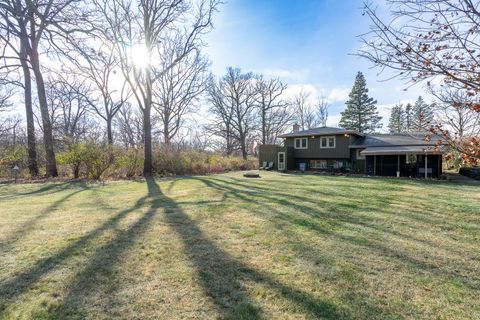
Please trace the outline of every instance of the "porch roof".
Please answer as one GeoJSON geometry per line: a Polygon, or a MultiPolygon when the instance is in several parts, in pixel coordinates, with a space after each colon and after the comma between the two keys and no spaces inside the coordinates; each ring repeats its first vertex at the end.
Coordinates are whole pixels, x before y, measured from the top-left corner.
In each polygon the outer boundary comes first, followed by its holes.
{"type": "Polygon", "coordinates": [[[362,155],[395,155],[416,154],[441,154],[442,152],[437,148],[430,146],[392,146],[388,147],[369,147],[359,153],[362,155]]]}

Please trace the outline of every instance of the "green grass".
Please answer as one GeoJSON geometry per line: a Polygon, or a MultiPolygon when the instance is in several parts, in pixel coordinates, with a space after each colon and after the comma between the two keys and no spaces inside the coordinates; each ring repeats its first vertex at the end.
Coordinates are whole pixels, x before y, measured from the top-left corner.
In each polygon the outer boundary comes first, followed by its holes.
{"type": "Polygon", "coordinates": [[[240,319],[480,319],[480,187],[445,182],[296,175],[262,173],[262,179],[246,179],[239,173],[167,180],[109,182],[104,185],[77,182],[21,185],[0,185],[0,319],[110,319],[114,318],[135,319],[217,318],[240,319]]]}

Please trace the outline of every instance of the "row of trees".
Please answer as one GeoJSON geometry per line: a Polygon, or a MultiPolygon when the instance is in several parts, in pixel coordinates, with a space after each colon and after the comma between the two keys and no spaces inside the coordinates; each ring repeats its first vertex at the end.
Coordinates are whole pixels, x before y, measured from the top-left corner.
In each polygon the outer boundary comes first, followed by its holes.
{"type": "MultiPolygon", "coordinates": [[[[214,0],[189,1],[185,0],[93,0],[89,1],[71,0],[5,0],[0,5],[0,56],[2,80],[22,89],[24,98],[28,146],[28,166],[33,177],[38,174],[36,148],[34,103],[39,107],[46,162],[46,176],[58,175],[55,155],[53,122],[57,108],[74,108],[79,112],[75,116],[79,121],[86,114],[81,111],[85,102],[106,122],[108,142],[113,143],[112,122],[116,114],[127,101],[134,100],[142,117],[142,140],[144,152],[144,175],[152,174],[152,109],[156,107],[163,110],[162,117],[164,124],[175,124],[188,107],[176,103],[195,99],[202,72],[207,64],[200,51],[203,44],[201,37],[212,28],[212,16],[221,2],[214,0]],[[178,85],[187,87],[189,98],[175,96],[173,87],[178,85]]],[[[79,128],[80,123],[67,121],[64,126],[66,137],[79,128]]],[[[164,136],[168,139],[176,131],[166,126],[164,136]]]]}
{"type": "MultiPolygon", "coordinates": [[[[208,136],[215,135],[220,138],[228,156],[238,150],[245,159],[255,140],[271,144],[295,121],[301,123],[303,129],[326,124],[328,113],[328,102],[322,98],[315,105],[309,102],[309,96],[303,92],[288,102],[283,96],[286,87],[281,81],[229,68],[225,76],[217,80],[208,74],[209,61],[201,52],[203,35],[212,28],[212,16],[220,4],[219,0],[169,0],[165,1],[141,0],[5,0],[0,5],[0,80],[9,91],[1,94],[0,108],[6,108],[13,91],[22,95],[25,112],[26,143],[28,147],[28,168],[32,176],[38,175],[38,142],[43,144],[42,156],[45,160],[47,177],[58,175],[55,151],[69,149],[83,140],[100,141],[104,136],[108,145],[120,143],[127,147],[141,147],[144,151],[144,175],[152,174],[152,146],[155,140],[170,146],[173,140],[181,144],[181,136],[190,135],[190,142],[207,147],[208,136]],[[188,115],[198,111],[199,101],[206,97],[209,103],[211,114],[207,125],[190,130],[188,115]]],[[[4,132],[21,132],[20,118],[9,117],[2,126],[4,132]]],[[[19,142],[14,138],[13,145],[19,142]]]]}
{"type": "Polygon", "coordinates": [[[434,108],[432,104],[427,104],[420,95],[414,104],[407,103],[405,107],[400,103],[392,107],[389,120],[388,128],[391,133],[418,132],[426,132],[434,123],[434,108]]]}
{"type": "Polygon", "coordinates": [[[327,99],[319,98],[316,103],[312,103],[309,95],[303,90],[291,99],[286,99],[284,93],[287,86],[277,79],[267,79],[262,76],[251,73],[243,73],[237,68],[228,68],[226,74],[219,80],[211,79],[208,91],[208,100],[211,107],[210,112],[213,120],[207,127],[209,131],[223,139],[227,156],[239,149],[242,155],[246,160],[250,145],[254,145],[257,140],[263,144],[273,144],[278,142],[278,136],[286,132],[293,123],[298,123],[301,129],[304,130],[320,126],[326,126],[329,105],[327,99]]]}

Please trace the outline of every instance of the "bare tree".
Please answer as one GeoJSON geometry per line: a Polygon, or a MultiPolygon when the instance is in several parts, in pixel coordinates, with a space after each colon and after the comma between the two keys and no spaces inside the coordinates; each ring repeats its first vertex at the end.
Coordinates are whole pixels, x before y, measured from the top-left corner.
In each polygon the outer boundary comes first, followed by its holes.
{"type": "Polygon", "coordinates": [[[101,30],[114,45],[115,50],[119,57],[123,75],[132,89],[136,101],[143,115],[144,147],[144,176],[152,175],[152,130],[151,115],[154,97],[153,88],[159,77],[173,67],[192,52],[199,49],[202,45],[200,37],[212,27],[212,15],[219,4],[219,0],[200,0],[195,7],[189,0],[168,0],[164,1],[150,0],[95,0],[108,26],[101,30]],[[165,66],[154,62],[163,55],[161,43],[167,38],[175,42],[176,54],[170,65],[165,66]]]}
{"type": "Polygon", "coordinates": [[[220,137],[224,142],[225,155],[229,156],[232,155],[236,149],[238,145],[237,141],[234,139],[233,128],[233,123],[234,111],[231,104],[226,99],[223,92],[223,82],[221,79],[217,84],[211,76],[208,87],[208,101],[210,105],[210,109],[209,110],[212,116],[211,123],[205,127],[206,131],[212,133],[212,135],[220,137]]]}
{"type": "Polygon", "coordinates": [[[106,125],[107,141],[109,145],[113,145],[113,119],[124,103],[128,100],[132,93],[121,73],[119,58],[114,50],[113,44],[109,43],[104,37],[96,37],[94,45],[89,39],[75,38],[70,41],[78,54],[73,55],[69,55],[70,60],[76,68],[65,72],[72,73],[83,79],[90,84],[90,90],[84,93],[76,91],[78,94],[82,94],[92,110],[104,121],[106,125]]]}
{"type": "Polygon", "coordinates": [[[0,79],[0,112],[5,111],[12,106],[12,104],[10,100],[13,96],[14,94],[13,90],[9,87],[8,86],[7,81],[0,79]]]}
{"type": "Polygon", "coordinates": [[[463,93],[450,89],[451,90],[446,90],[438,96],[442,102],[434,104],[437,121],[450,130],[455,138],[461,140],[466,137],[476,136],[480,136],[480,113],[473,111],[468,105],[470,98],[463,93]],[[460,101],[464,101],[463,105],[460,101]]]}
{"type": "Polygon", "coordinates": [[[15,146],[23,144],[23,140],[24,132],[21,124],[23,121],[19,115],[9,115],[5,120],[0,123],[0,146],[5,147],[15,146]]]}
{"type": "Polygon", "coordinates": [[[160,57],[163,70],[167,72],[161,72],[154,86],[154,94],[155,98],[153,104],[154,107],[160,117],[162,124],[162,128],[163,140],[166,145],[170,145],[173,138],[175,138],[184,124],[185,116],[193,112],[194,107],[201,95],[206,89],[207,74],[206,73],[210,62],[197,51],[192,52],[177,63],[174,62],[178,48],[172,47],[172,41],[167,41],[163,44],[164,48],[164,54],[160,57]],[[173,64],[173,67],[168,67],[173,64]]]}
{"type": "MultiPolygon", "coordinates": [[[[480,25],[480,12],[478,8],[478,2],[470,0],[387,0],[391,15],[387,17],[378,14],[373,3],[365,4],[364,13],[370,18],[372,25],[370,32],[362,36],[363,47],[357,53],[382,69],[390,69],[397,76],[415,83],[424,81],[431,90],[440,92],[445,88],[454,89],[466,96],[472,98],[460,103],[476,112],[480,112],[480,102],[478,98],[480,91],[480,68],[478,52],[480,51],[479,31],[480,25]]],[[[431,131],[441,135],[451,144],[455,144],[455,137],[451,136],[448,131],[437,125],[431,127],[431,131]]],[[[471,139],[468,150],[480,150],[480,139],[471,139]]],[[[466,152],[465,156],[470,156],[479,161],[478,152],[466,152]]]]}
{"type": "Polygon", "coordinates": [[[295,117],[295,121],[300,125],[301,130],[305,130],[313,128],[317,126],[318,124],[315,113],[309,101],[310,97],[310,94],[306,92],[302,89],[293,99],[292,103],[291,103],[295,117]]]}
{"type": "Polygon", "coordinates": [[[255,102],[259,112],[259,116],[261,131],[261,138],[262,144],[274,144],[278,138],[279,135],[285,131],[287,125],[291,119],[291,115],[288,109],[288,103],[282,99],[282,95],[287,87],[278,79],[264,79],[263,76],[259,76],[256,80],[255,93],[255,102]]]}
{"type": "Polygon", "coordinates": [[[27,128],[27,140],[28,160],[27,164],[31,176],[35,178],[38,174],[38,168],[36,144],[35,131],[35,126],[32,99],[32,82],[25,42],[22,42],[19,36],[21,33],[15,32],[16,28],[15,22],[11,21],[11,11],[4,8],[0,8],[0,17],[5,18],[0,20],[0,48],[2,48],[0,55],[0,69],[2,72],[2,80],[0,84],[3,87],[10,85],[14,85],[22,88],[24,95],[24,100],[27,128]],[[16,72],[21,67],[23,77],[23,81],[18,78],[22,77],[16,72]]]}
{"type": "Polygon", "coordinates": [[[320,97],[317,101],[316,106],[315,104],[316,119],[317,123],[322,127],[326,127],[329,114],[328,111],[330,105],[327,99],[323,97],[320,97]]]}
{"type": "Polygon", "coordinates": [[[3,0],[0,5],[0,15],[3,21],[2,28],[9,41],[13,40],[21,42],[20,49],[16,53],[16,57],[19,57],[22,62],[28,58],[29,66],[33,72],[36,84],[37,94],[42,119],[43,133],[43,137],[46,155],[46,176],[58,176],[55,157],[52,127],[49,119],[47,99],[45,89],[44,75],[42,69],[42,63],[40,59],[40,54],[43,49],[56,46],[54,40],[68,33],[66,23],[72,26],[81,25],[87,16],[81,14],[78,5],[85,7],[83,1],[79,0],[30,0],[26,1],[16,0],[3,0]]]}
{"type": "Polygon", "coordinates": [[[127,149],[132,148],[136,148],[143,143],[143,122],[141,112],[137,108],[133,108],[130,103],[127,102],[121,106],[116,115],[114,119],[114,123],[118,137],[118,138],[127,149]]]}
{"type": "Polygon", "coordinates": [[[73,143],[78,143],[86,134],[88,127],[88,119],[87,119],[89,104],[85,97],[90,90],[89,86],[84,81],[70,77],[58,77],[49,79],[46,84],[47,90],[47,100],[49,107],[50,118],[54,132],[56,132],[58,137],[64,145],[68,146],[73,143]]]}
{"type": "Polygon", "coordinates": [[[222,90],[225,100],[225,102],[232,111],[231,125],[233,129],[232,133],[234,137],[238,142],[243,158],[247,160],[248,152],[248,138],[254,128],[254,112],[255,104],[254,99],[255,93],[254,82],[253,84],[254,78],[252,73],[242,74],[241,70],[237,68],[228,67],[227,73],[222,80],[222,90]]]}

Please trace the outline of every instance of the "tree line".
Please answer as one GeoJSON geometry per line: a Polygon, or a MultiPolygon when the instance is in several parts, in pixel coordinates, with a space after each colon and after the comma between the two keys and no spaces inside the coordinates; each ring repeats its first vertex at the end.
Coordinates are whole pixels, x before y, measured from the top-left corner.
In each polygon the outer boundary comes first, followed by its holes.
{"type": "MultiPolygon", "coordinates": [[[[213,27],[212,18],[222,3],[218,0],[26,0],[5,0],[0,3],[0,111],[4,115],[0,128],[0,144],[26,145],[29,171],[32,176],[39,175],[39,158],[44,159],[46,176],[58,175],[56,153],[70,149],[82,141],[104,142],[106,147],[120,145],[127,149],[134,148],[143,151],[143,175],[150,175],[153,171],[153,149],[160,145],[188,146],[204,150],[217,150],[226,155],[238,154],[245,158],[255,151],[255,143],[276,143],[280,134],[286,132],[296,122],[302,130],[328,125],[329,104],[326,98],[314,100],[304,89],[293,97],[286,97],[286,83],[232,67],[218,79],[209,73],[210,61],[202,52],[204,37],[213,27]],[[11,109],[18,104],[24,105],[25,117],[12,115],[11,109]]],[[[480,158],[478,83],[477,41],[461,41],[473,37],[478,27],[478,13],[468,0],[428,2],[391,0],[393,23],[389,24],[378,16],[370,4],[363,9],[372,22],[372,31],[363,36],[364,45],[358,54],[378,66],[394,70],[399,76],[414,83],[425,81],[428,89],[437,99],[435,103],[429,104],[419,98],[414,105],[394,105],[388,127],[391,132],[410,132],[428,129],[433,134],[439,134],[471,164],[480,158]],[[417,24],[398,25],[401,16],[416,16],[417,24]],[[455,12],[457,19],[438,14],[444,9],[455,12]],[[402,28],[411,29],[405,34],[402,28]]],[[[376,105],[377,101],[370,97],[364,75],[358,72],[339,125],[360,132],[375,132],[381,128],[381,120],[376,105]]]]}

